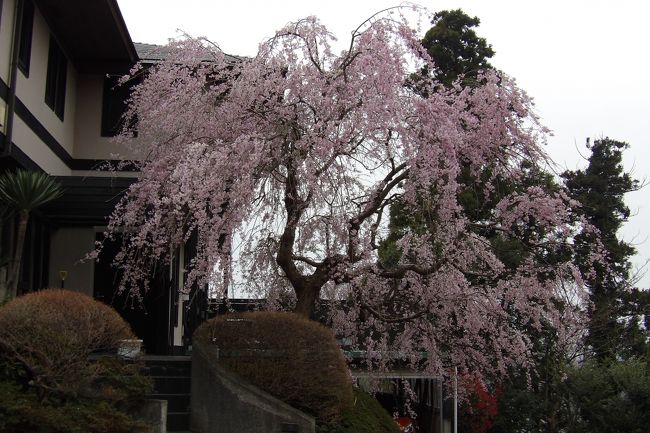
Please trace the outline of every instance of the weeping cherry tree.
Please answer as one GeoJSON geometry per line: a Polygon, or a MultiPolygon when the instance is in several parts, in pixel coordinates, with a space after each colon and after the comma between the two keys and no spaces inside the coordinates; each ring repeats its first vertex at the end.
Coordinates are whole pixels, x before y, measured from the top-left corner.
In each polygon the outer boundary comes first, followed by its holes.
{"type": "Polygon", "coordinates": [[[147,279],[155,265],[171,262],[176,250],[193,236],[196,240],[196,254],[187,265],[184,290],[209,283],[227,287],[233,280],[272,299],[291,293],[296,313],[309,317],[321,297],[338,301],[330,319],[336,331],[366,351],[370,365],[385,366],[396,355],[434,374],[444,374],[454,367],[475,374],[504,374],[510,366],[527,364],[531,341],[524,329],[550,323],[561,336],[575,319],[573,305],[584,297],[579,275],[571,262],[572,238],[591,228],[575,216],[574,203],[564,193],[531,186],[502,197],[492,181],[497,178],[519,179],[531,165],[543,167],[550,163],[543,149],[547,132],[534,113],[531,99],[505,74],[491,70],[477,75],[477,86],[441,86],[433,76],[422,77],[422,71],[436,71],[417,34],[398,13],[377,15],[353,32],[348,49],[336,55],[331,47],[333,36],[313,16],[290,24],[262,43],[256,57],[234,60],[204,40],[188,38],[172,43],[170,57],[145,71],[136,67],[131,74],[146,77],[133,94],[122,138],[141,154],[141,176],[114,211],[106,236],[123,235],[123,246],[114,263],[124,271],[119,289],[138,297],[151,288],[147,279]],[[378,257],[378,248],[387,235],[389,206],[399,198],[409,213],[427,221],[425,230],[412,229],[398,239],[399,260],[387,267],[378,257]],[[458,201],[461,168],[476,176],[483,194],[500,198],[484,220],[470,219],[458,201]],[[515,267],[504,266],[477,225],[508,237],[525,237],[526,252],[515,267]],[[407,83],[419,73],[417,89],[407,83]]]}

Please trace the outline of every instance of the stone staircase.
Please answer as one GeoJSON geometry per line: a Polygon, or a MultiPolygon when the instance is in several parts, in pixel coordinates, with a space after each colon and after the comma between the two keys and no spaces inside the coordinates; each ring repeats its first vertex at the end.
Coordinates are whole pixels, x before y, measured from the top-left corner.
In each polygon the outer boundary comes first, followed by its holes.
{"type": "Polygon", "coordinates": [[[191,380],[191,356],[143,356],[145,366],[143,372],[154,380],[154,391],[148,398],[167,400],[168,404],[167,423],[167,433],[189,432],[190,414],[191,380]]]}

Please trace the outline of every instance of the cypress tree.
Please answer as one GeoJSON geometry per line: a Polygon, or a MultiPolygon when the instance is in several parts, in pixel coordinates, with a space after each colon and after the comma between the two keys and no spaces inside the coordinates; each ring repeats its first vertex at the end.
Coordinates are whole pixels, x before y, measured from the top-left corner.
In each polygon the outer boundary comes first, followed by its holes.
{"type": "Polygon", "coordinates": [[[575,240],[579,244],[577,263],[585,277],[585,281],[591,292],[590,320],[587,338],[587,344],[595,358],[602,361],[644,355],[647,351],[647,333],[640,325],[641,318],[647,310],[647,292],[631,288],[631,267],[630,258],[637,252],[632,245],[618,238],[618,231],[630,216],[630,210],[624,201],[624,194],[639,189],[640,183],[625,171],[622,162],[623,151],[629,147],[627,143],[607,138],[588,144],[591,153],[586,169],[565,172],[562,176],[571,197],[580,202],[582,215],[598,230],[605,252],[602,262],[591,269],[589,265],[588,248],[595,240],[595,235],[582,235],[575,240]]]}

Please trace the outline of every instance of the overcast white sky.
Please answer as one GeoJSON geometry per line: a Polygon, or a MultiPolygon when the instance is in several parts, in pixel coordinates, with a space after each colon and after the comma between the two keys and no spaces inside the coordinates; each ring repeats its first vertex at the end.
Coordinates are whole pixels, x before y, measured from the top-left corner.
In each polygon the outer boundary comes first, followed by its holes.
{"type": "MultiPolygon", "coordinates": [[[[580,154],[588,155],[584,148],[585,137],[595,139],[606,136],[629,142],[630,148],[625,155],[625,165],[639,179],[650,179],[650,46],[650,32],[646,23],[650,13],[650,2],[635,0],[564,0],[528,1],[443,0],[418,3],[434,11],[461,8],[470,15],[480,17],[479,35],[486,38],[496,52],[492,64],[517,79],[520,86],[535,98],[538,111],[546,125],[555,132],[546,150],[561,169],[585,166],[580,154]]],[[[328,1],[300,0],[281,1],[263,0],[215,1],[202,0],[117,0],[132,38],[136,42],[163,44],[180,30],[195,36],[206,36],[229,54],[254,56],[259,43],[288,22],[314,14],[339,38],[341,47],[345,46],[351,31],[372,14],[384,8],[397,5],[400,1],[380,0],[332,0],[328,1]]],[[[639,252],[633,263],[639,267],[650,259],[650,186],[626,197],[634,215],[621,232],[624,239],[635,244],[639,252]]],[[[641,287],[650,287],[650,270],[640,283],[641,287]]]]}

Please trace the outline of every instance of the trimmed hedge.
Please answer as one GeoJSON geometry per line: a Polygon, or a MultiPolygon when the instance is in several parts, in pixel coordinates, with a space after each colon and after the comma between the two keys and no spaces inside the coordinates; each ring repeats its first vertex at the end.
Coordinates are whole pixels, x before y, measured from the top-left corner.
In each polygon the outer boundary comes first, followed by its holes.
{"type": "Polygon", "coordinates": [[[48,289],[15,298],[0,308],[0,360],[17,368],[42,399],[52,396],[63,398],[75,397],[88,392],[88,388],[103,374],[103,364],[88,362],[90,353],[107,351],[115,353],[121,340],[135,338],[129,326],[112,308],[81,293],[66,290],[48,289]]]}
{"type": "Polygon", "coordinates": [[[218,316],[206,322],[197,329],[194,335],[194,341],[215,345],[219,348],[219,360],[223,366],[258,387],[293,406],[316,417],[320,421],[338,420],[344,411],[352,407],[352,385],[344,357],[336,342],[331,330],[320,324],[292,313],[272,312],[254,312],[218,316]]]}

